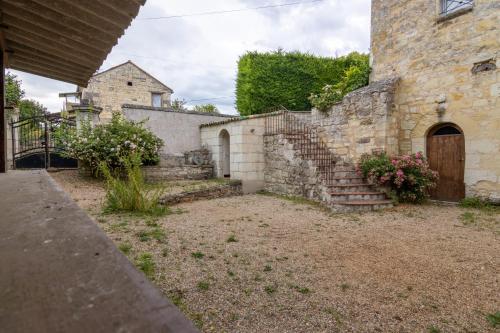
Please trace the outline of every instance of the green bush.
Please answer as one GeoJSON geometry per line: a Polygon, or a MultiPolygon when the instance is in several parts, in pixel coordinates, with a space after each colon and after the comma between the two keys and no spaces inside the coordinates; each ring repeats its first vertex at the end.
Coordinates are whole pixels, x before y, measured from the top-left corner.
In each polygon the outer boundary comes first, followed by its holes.
{"type": "Polygon", "coordinates": [[[436,186],[436,182],[438,178],[437,172],[430,170],[426,160],[421,152],[409,155],[397,156],[391,158],[384,152],[363,155],[359,165],[360,172],[371,181],[379,185],[389,186],[401,202],[408,202],[419,203],[425,200],[428,196],[428,190],[436,186]]]}
{"type": "Polygon", "coordinates": [[[327,110],[336,103],[341,101],[345,95],[369,84],[369,75],[371,70],[367,59],[360,59],[357,63],[346,70],[340,82],[334,85],[326,85],[319,94],[312,93],[309,98],[311,102],[312,106],[323,112],[327,110]]]}
{"type": "Polygon", "coordinates": [[[106,196],[105,211],[110,212],[133,212],[152,215],[163,215],[168,211],[166,207],[159,204],[159,199],[164,193],[163,189],[149,189],[144,181],[140,167],[141,165],[141,157],[137,152],[126,157],[123,157],[121,162],[124,166],[126,173],[126,179],[121,179],[121,177],[113,175],[109,167],[105,162],[101,162],[100,169],[106,180],[106,196]]]}
{"type": "Polygon", "coordinates": [[[310,110],[312,106],[310,99],[311,94],[319,94],[326,85],[335,86],[343,81],[344,89],[349,89],[359,84],[360,76],[356,69],[361,66],[368,68],[368,56],[354,52],[346,56],[335,58],[321,57],[295,52],[288,52],[279,51],[266,53],[250,52],[240,57],[238,64],[238,73],[236,85],[236,103],[239,114],[243,116],[268,112],[271,108],[283,106],[291,110],[310,110]]]}
{"type": "Polygon", "coordinates": [[[141,158],[141,162],[146,165],[153,165],[159,163],[159,150],[163,145],[163,141],[152,133],[152,132],[144,127],[144,122],[137,122],[130,121],[115,112],[110,123],[97,125],[93,128],[89,122],[85,122],[81,124],[81,128],[78,132],[74,127],[63,126],[57,129],[55,134],[56,144],[66,147],[62,152],[66,157],[75,158],[83,162],[94,173],[98,172],[100,164],[104,162],[109,169],[123,168],[123,156],[127,156],[133,153],[137,153],[141,158]]]}

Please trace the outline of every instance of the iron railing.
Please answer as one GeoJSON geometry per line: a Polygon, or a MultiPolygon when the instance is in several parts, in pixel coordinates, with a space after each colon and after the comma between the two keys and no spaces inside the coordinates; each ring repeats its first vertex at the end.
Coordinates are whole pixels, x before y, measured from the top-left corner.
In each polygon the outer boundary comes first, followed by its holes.
{"type": "Polygon", "coordinates": [[[463,8],[467,8],[472,6],[474,2],[473,0],[441,0],[441,15],[446,15],[450,13],[454,12],[463,8]]]}
{"type": "Polygon", "coordinates": [[[320,174],[322,179],[329,183],[334,176],[334,168],[337,161],[336,157],[329,149],[327,145],[321,138],[317,130],[314,126],[308,124],[298,118],[289,111],[281,111],[271,114],[265,118],[265,135],[284,135],[287,140],[294,144],[294,148],[299,151],[301,157],[307,160],[311,160],[320,174]]]}

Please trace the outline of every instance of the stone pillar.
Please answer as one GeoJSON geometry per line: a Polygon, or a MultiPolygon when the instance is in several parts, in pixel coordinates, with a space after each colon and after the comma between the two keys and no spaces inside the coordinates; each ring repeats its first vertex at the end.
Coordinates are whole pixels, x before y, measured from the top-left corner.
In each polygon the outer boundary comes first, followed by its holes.
{"type": "Polygon", "coordinates": [[[12,123],[19,120],[19,108],[6,108],[6,116],[7,134],[6,132],[7,138],[7,149],[6,147],[7,155],[7,169],[13,169],[14,167],[13,155],[14,149],[18,152],[19,140],[19,131],[14,132],[14,138],[13,136],[12,127],[12,123]]]}
{"type": "Polygon", "coordinates": [[[77,126],[77,130],[80,130],[82,124],[86,122],[90,122],[91,126],[93,127],[98,124],[100,120],[99,116],[103,109],[98,107],[87,105],[78,105],[72,107],[71,111],[69,111],[69,117],[75,119],[77,126]]]}

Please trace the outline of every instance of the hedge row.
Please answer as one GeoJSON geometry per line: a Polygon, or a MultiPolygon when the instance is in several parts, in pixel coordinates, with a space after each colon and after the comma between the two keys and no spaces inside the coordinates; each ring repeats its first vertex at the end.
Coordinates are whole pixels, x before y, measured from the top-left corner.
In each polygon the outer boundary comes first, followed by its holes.
{"type": "Polygon", "coordinates": [[[322,57],[296,52],[284,52],[280,50],[273,52],[265,53],[249,52],[240,57],[238,64],[238,73],[236,87],[236,105],[239,113],[244,116],[253,114],[266,113],[272,108],[283,106],[291,110],[311,110],[310,96],[321,92],[323,87],[327,85],[334,85],[340,82],[349,68],[368,63],[368,56],[360,53],[354,52],[346,56],[336,58],[322,57]]]}

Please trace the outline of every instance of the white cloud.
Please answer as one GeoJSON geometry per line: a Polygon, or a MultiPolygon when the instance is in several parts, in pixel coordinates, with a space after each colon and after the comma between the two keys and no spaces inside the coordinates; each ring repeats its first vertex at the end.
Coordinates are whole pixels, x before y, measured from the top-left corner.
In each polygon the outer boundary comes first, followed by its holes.
{"type": "MultiPolygon", "coordinates": [[[[234,95],[238,57],[248,51],[270,51],[280,47],[286,50],[297,50],[325,56],[342,55],[354,50],[367,52],[369,47],[370,17],[370,0],[330,0],[285,7],[223,14],[158,20],[144,20],[144,18],[235,9],[282,3],[286,0],[215,0],[211,1],[187,0],[148,0],[139,15],[108,57],[101,69],[105,69],[130,59],[175,90],[174,98],[190,100],[224,97],[213,101],[224,113],[235,113],[234,104],[234,95]]],[[[60,110],[62,102],[58,97],[59,92],[73,91],[75,86],[19,72],[15,72],[21,78],[28,98],[35,98],[54,112],[60,110]]]]}

